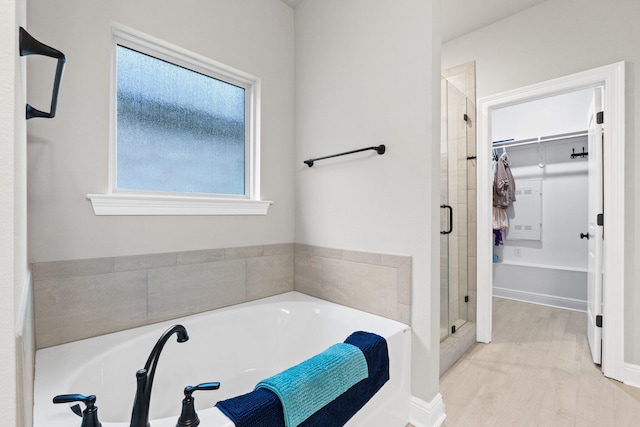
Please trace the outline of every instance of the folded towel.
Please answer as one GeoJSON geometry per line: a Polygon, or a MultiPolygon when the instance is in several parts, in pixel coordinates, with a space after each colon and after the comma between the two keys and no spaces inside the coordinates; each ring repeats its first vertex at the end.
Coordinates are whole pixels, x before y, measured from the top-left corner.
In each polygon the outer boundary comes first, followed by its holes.
{"type": "Polygon", "coordinates": [[[231,420],[233,421],[236,427],[285,427],[283,410],[279,399],[272,391],[265,389],[257,389],[249,393],[222,401],[217,402],[215,406],[231,420]]]}
{"type": "MultiPolygon", "coordinates": [[[[356,384],[336,399],[317,411],[303,422],[299,427],[335,427],[342,426],[365,405],[368,401],[389,379],[389,361],[387,344],[385,339],[373,333],[358,331],[349,336],[345,342],[356,346],[362,351],[367,361],[369,377],[356,384]]],[[[278,397],[271,391],[264,389],[257,389],[252,392],[219,402],[215,405],[235,423],[235,427],[285,427],[283,410],[278,397]]]]}
{"type": "Polygon", "coordinates": [[[342,426],[358,412],[377,392],[389,379],[389,360],[387,342],[383,337],[369,332],[358,331],[349,336],[345,342],[356,346],[361,349],[366,358],[368,366],[368,377],[355,385],[339,397],[322,408],[302,423],[299,427],[335,427],[342,426]]]}
{"type": "Polygon", "coordinates": [[[341,343],[332,346],[323,352],[274,376],[261,381],[256,385],[256,389],[264,388],[273,391],[279,398],[282,404],[286,427],[296,427],[310,416],[345,392],[353,385],[368,377],[368,368],[366,358],[359,348],[351,344],[341,343]]]}

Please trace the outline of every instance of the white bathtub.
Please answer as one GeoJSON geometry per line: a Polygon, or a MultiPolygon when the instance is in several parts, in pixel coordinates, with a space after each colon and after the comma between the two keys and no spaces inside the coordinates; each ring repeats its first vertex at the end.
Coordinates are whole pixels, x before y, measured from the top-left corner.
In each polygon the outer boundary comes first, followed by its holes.
{"type": "Polygon", "coordinates": [[[390,380],[346,425],[353,427],[404,427],[409,419],[410,391],[410,329],[407,325],[295,292],[289,293],[178,319],[39,350],[36,354],[34,402],[34,427],[68,427],[80,424],[80,418],[71,412],[67,404],[52,404],[52,398],[59,394],[96,394],[98,415],[103,427],[128,427],[135,393],[135,374],[144,364],[157,339],[171,325],[179,323],[185,326],[191,339],[184,343],[177,343],[174,334],[166,344],[159,360],[151,396],[150,417],[152,427],[174,427],[180,412],[184,386],[219,380],[220,390],[194,392],[196,407],[203,427],[234,427],[233,423],[214,406],[216,402],[252,391],[258,381],[275,374],[308,358],[345,339],[356,330],[374,332],[386,338],[390,356],[390,380]]]}

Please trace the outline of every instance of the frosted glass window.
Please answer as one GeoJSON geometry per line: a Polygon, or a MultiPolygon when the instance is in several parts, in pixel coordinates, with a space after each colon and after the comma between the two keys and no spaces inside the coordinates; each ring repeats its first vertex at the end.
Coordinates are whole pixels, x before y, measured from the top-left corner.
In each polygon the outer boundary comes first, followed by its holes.
{"type": "Polygon", "coordinates": [[[117,45],[117,130],[116,189],[125,190],[238,195],[245,195],[245,164],[247,145],[245,115],[246,94],[243,88],[122,46],[117,45]]]}

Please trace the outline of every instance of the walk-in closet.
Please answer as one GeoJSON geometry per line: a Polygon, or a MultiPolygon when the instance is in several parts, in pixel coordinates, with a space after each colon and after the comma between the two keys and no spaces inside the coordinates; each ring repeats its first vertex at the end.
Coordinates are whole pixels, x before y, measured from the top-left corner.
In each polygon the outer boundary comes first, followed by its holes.
{"type": "Polygon", "coordinates": [[[493,210],[493,296],[586,312],[587,296],[588,236],[588,161],[589,155],[587,135],[589,106],[597,89],[587,89],[497,109],[491,115],[494,183],[493,210]]]}

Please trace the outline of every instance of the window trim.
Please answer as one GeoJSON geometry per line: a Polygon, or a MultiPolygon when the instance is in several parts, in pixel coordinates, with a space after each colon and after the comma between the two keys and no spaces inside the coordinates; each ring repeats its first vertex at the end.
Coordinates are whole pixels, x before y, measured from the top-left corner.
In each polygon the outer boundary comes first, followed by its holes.
{"type": "Polygon", "coordinates": [[[112,23],[112,63],[111,61],[109,164],[108,188],[106,194],[88,194],[87,199],[91,201],[95,215],[266,215],[272,202],[260,200],[260,79],[251,75],[141,32],[116,23],[112,23]],[[244,88],[246,92],[246,131],[245,170],[245,195],[229,195],[174,193],[122,190],[116,188],[117,133],[116,90],[116,54],[117,44],[129,48],[244,88]]]}

